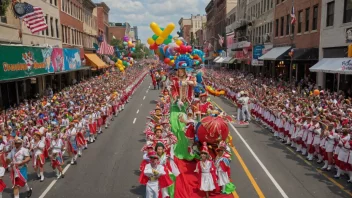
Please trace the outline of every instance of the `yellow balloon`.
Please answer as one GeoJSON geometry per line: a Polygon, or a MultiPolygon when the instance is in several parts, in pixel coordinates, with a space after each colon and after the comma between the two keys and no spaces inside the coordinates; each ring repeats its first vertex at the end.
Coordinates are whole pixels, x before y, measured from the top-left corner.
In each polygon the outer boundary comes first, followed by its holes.
{"type": "Polygon", "coordinates": [[[177,40],[176,43],[179,47],[182,43],[183,44],[184,43],[180,40],[177,40]]]}
{"type": "Polygon", "coordinates": [[[162,31],[157,23],[153,22],[150,24],[150,27],[154,33],[155,34],[158,36],[160,36],[162,32],[162,31]]]}
{"type": "Polygon", "coordinates": [[[132,42],[130,41],[128,41],[128,45],[132,45],[132,42]]]}
{"type": "Polygon", "coordinates": [[[160,35],[157,36],[160,36],[156,39],[156,43],[159,45],[163,43],[166,38],[167,40],[167,38],[171,33],[174,29],[175,28],[175,24],[171,23],[169,24],[168,24],[166,28],[165,27],[164,31],[162,31],[160,35]]]}
{"type": "Polygon", "coordinates": [[[122,64],[122,60],[118,59],[118,64],[122,64]]]}

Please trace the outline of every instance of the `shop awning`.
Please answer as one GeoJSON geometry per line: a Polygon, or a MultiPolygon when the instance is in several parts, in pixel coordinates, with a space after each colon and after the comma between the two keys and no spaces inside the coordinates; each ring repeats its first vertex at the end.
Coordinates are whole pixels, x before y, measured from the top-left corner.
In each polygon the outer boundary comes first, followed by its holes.
{"type": "Polygon", "coordinates": [[[312,72],[316,72],[333,73],[348,74],[352,74],[352,58],[323,58],[323,59],[309,69],[312,72]]]}
{"type": "Polygon", "coordinates": [[[221,58],[219,55],[218,57],[216,57],[213,61],[215,62],[221,58]]]}
{"type": "Polygon", "coordinates": [[[218,63],[222,63],[225,58],[224,57],[220,57],[217,61],[214,62],[218,63]]]}
{"type": "Polygon", "coordinates": [[[228,64],[231,59],[231,57],[227,57],[221,62],[224,63],[228,64]]]}
{"type": "Polygon", "coordinates": [[[93,67],[95,67],[97,69],[102,69],[107,67],[106,63],[99,58],[96,54],[85,54],[86,61],[86,65],[93,67]]]}
{"type": "Polygon", "coordinates": [[[293,51],[293,60],[303,60],[301,61],[308,60],[319,60],[319,49],[317,48],[294,48],[293,51]]]}
{"type": "Polygon", "coordinates": [[[214,58],[212,57],[206,57],[205,60],[212,60],[214,58]]]}
{"type": "Polygon", "coordinates": [[[236,60],[236,58],[231,58],[228,63],[231,64],[233,64],[236,60]]]}
{"type": "Polygon", "coordinates": [[[268,52],[262,56],[257,59],[259,60],[276,60],[281,56],[290,50],[292,48],[289,46],[285,46],[287,47],[276,47],[272,49],[268,52]]]}

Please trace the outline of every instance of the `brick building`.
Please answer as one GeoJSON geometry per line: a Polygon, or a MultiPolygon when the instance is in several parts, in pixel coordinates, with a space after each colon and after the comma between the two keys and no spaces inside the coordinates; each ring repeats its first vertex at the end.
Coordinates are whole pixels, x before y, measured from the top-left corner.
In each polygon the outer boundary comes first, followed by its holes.
{"type": "Polygon", "coordinates": [[[60,16],[62,36],[62,44],[63,48],[79,48],[81,52],[81,57],[84,58],[83,41],[83,0],[63,0],[58,2],[60,9],[60,16]]]}
{"type": "Polygon", "coordinates": [[[109,30],[109,40],[110,42],[113,38],[114,36],[116,39],[123,40],[124,35],[129,35],[129,32],[127,32],[130,28],[127,27],[131,26],[127,23],[110,23],[109,30]]]}
{"type": "Polygon", "coordinates": [[[96,3],[97,14],[98,24],[97,22],[98,31],[98,35],[104,35],[106,39],[109,37],[109,14],[110,8],[103,2],[99,3],[96,3]]]}
{"type": "Polygon", "coordinates": [[[186,42],[190,44],[191,42],[191,36],[192,24],[191,19],[187,19],[181,18],[179,21],[180,28],[182,32],[183,36],[183,38],[184,38],[186,42]]]}
{"type": "Polygon", "coordinates": [[[304,78],[314,80],[316,75],[309,72],[309,68],[318,61],[319,47],[321,0],[312,0],[308,1],[304,0],[295,0],[292,6],[292,1],[275,0],[274,22],[273,26],[274,40],[273,39],[274,48],[261,57],[264,61],[264,65],[267,69],[269,75],[275,77],[279,77],[285,80],[291,80],[293,82],[304,78]],[[296,21],[292,26],[291,22],[291,15],[293,5],[295,11],[296,21]],[[289,56],[289,52],[293,52],[293,56],[289,56]]]}
{"type": "Polygon", "coordinates": [[[215,31],[213,26],[215,18],[214,16],[215,12],[214,4],[214,0],[211,0],[206,7],[205,10],[207,18],[206,27],[206,43],[205,41],[206,46],[205,49],[206,59],[210,61],[211,60],[214,58],[213,55],[214,45],[215,39],[214,34],[215,36],[215,31]]]}

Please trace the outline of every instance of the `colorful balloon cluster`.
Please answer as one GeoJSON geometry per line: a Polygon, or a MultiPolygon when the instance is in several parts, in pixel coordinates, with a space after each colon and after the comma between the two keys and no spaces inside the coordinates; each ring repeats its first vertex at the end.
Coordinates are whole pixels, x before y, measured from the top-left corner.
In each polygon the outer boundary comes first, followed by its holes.
{"type": "Polygon", "coordinates": [[[163,60],[164,63],[170,66],[174,66],[179,67],[183,65],[191,66],[200,64],[204,62],[204,53],[200,50],[196,49],[192,49],[192,46],[188,45],[186,41],[181,37],[175,39],[171,39],[174,38],[170,35],[176,26],[173,23],[169,24],[164,28],[159,27],[159,25],[154,22],[150,23],[150,27],[155,34],[150,38],[147,41],[151,50],[154,50],[155,54],[159,57],[159,60],[163,60]]]}
{"type": "Polygon", "coordinates": [[[122,60],[120,59],[119,58],[115,64],[116,68],[117,66],[121,72],[124,72],[125,68],[133,65],[133,61],[134,62],[132,57],[124,57],[122,60]]]}

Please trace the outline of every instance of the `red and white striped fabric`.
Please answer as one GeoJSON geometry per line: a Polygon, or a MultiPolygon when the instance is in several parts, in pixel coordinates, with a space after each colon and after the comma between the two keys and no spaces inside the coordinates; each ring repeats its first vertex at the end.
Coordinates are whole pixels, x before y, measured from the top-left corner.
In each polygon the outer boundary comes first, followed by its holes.
{"type": "Polygon", "coordinates": [[[27,27],[31,32],[33,34],[44,30],[48,28],[48,26],[44,18],[42,8],[33,6],[29,4],[26,4],[24,8],[26,12],[26,13],[22,18],[25,23],[27,27]]]}
{"type": "Polygon", "coordinates": [[[114,53],[114,47],[110,45],[104,40],[101,44],[99,50],[97,52],[98,54],[109,55],[113,55],[114,53]]]}

